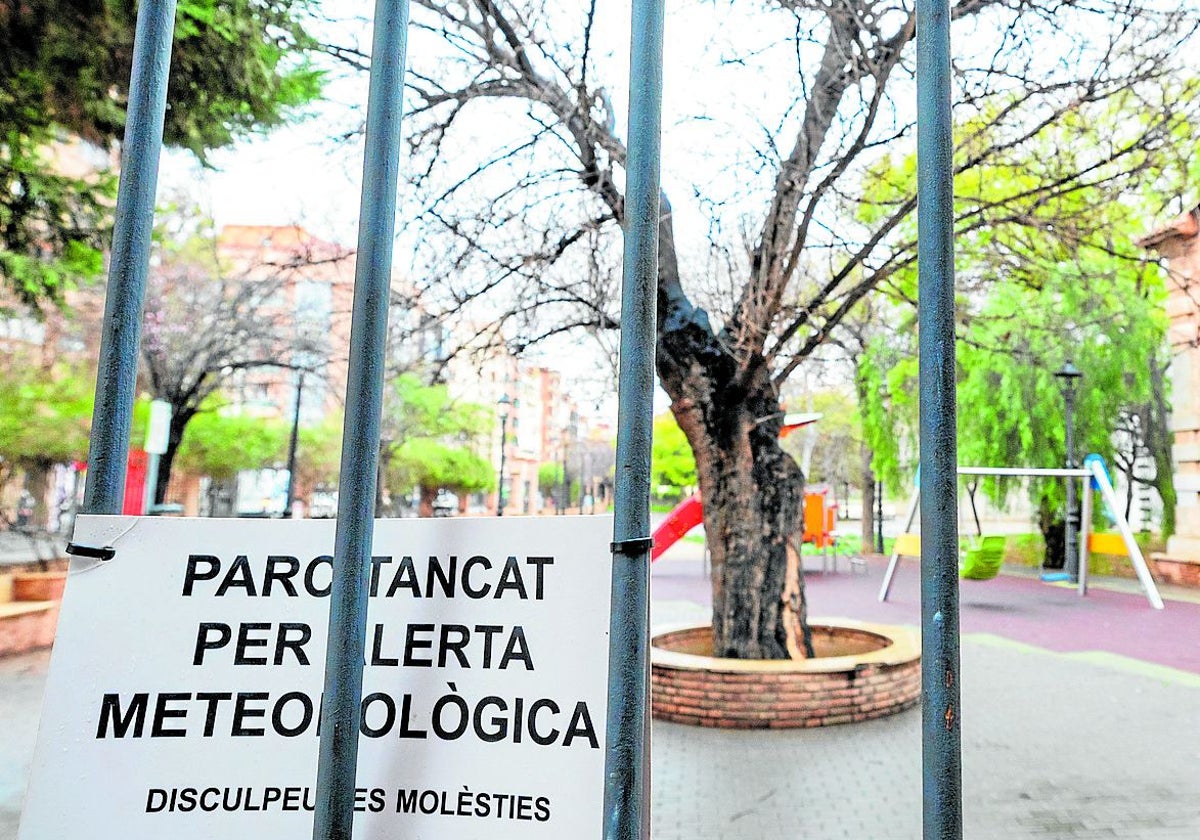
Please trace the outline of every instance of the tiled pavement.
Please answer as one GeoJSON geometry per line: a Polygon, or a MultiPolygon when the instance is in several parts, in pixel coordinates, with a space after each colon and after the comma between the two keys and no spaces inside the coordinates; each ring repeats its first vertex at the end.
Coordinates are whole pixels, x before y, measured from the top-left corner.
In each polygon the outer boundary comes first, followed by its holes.
{"type": "MultiPolygon", "coordinates": [[[[1095,588],[1088,598],[1032,580],[1007,576],[963,590],[962,702],[963,724],[964,836],[973,840],[1020,840],[1024,838],[1128,838],[1132,840],[1200,839],[1200,604],[1168,598],[1166,611],[1151,611],[1142,595],[1095,588]]],[[[653,746],[654,840],[739,840],[753,838],[908,840],[921,836],[920,711],[915,709],[893,717],[850,726],[791,732],[727,732],[656,723],[653,746]]],[[[811,575],[808,588],[813,612],[914,626],[920,620],[916,564],[902,568],[889,603],[876,602],[883,567],[876,562],[865,575],[811,575]]],[[[658,625],[705,618],[708,593],[698,557],[684,556],[685,549],[655,565],[653,622],[658,625]]]]}
{"type": "Polygon", "coordinates": [[[43,689],[49,657],[48,650],[16,657],[0,658],[0,838],[7,840],[16,837],[19,815],[36,738],[43,689]]]}
{"type": "MultiPolygon", "coordinates": [[[[983,639],[966,639],[963,648],[963,757],[965,838],[1016,840],[1023,838],[1109,838],[1195,840],[1200,832],[1200,683],[1188,685],[983,639]]],[[[920,713],[915,709],[893,717],[850,726],[790,732],[730,732],[656,723],[653,735],[653,837],[657,840],[739,840],[743,838],[789,837],[809,839],[910,840],[921,836],[920,713]]]]}

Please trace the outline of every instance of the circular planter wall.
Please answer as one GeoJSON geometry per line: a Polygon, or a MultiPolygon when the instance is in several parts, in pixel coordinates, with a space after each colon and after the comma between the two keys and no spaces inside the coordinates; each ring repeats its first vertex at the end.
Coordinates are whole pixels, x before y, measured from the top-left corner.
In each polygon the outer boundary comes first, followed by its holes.
{"type": "Polygon", "coordinates": [[[916,705],[920,695],[920,643],[916,631],[907,628],[842,620],[817,619],[810,622],[817,657],[807,660],[742,660],[711,657],[711,626],[690,626],[656,634],[651,640],[652,712],[655,719],[695,725],[724,728],[803,728],[854,722],[890,715],[916,705]]]}
{"type": "Polygon", "coordinates": [[[13,576],[12,585],[12,600],[17,601],[56,601],[62,599],[67,575],[67,571],[53,571],[49,572],[22,572],[13,576]]]}

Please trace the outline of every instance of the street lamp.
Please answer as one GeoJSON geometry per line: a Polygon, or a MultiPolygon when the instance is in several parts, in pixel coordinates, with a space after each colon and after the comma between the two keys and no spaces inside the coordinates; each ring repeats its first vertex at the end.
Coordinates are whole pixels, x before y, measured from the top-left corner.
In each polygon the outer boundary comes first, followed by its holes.
{"type": "MultiPolygon", "coordinates": [[[[1067,469],[1075,469],[1074,415],[1076,390],[1078,381],[1084,374],[1069,360],[1053,375],[1060,380],[1064,396],[1065,412],[1065,433],[1066,465],[1067,469]]],[[[1075,483],[1074,477],[1068,477],[1066,486],[1067,508],[1065,527],[1065,570],[1071,582],[1078,582],[1079,574],[1079,553],[1078,538],[1079,518],[1076,510],[1075,483]]]]}
{"type": "Polygon", "coordinates": [[[507,424],[509,416],[509,408],[514,404],[507,394],[502,394],[498,401],[501,422],[499,478],[496,516],[502,516],[505,504],[504,491],[505,461],[506,453],[507,424]]]}
{"type": "MultiPolygon", "coordinates": [[[[884,483],[882,475],[876,474],[875,479],[875,498],[876,510],[875,519],[876,533],[875,538],[877,552],[882,555],[884,551],[883,505],[884,483]]],[[[880,395],[880,399],[883,415],[886,419],[890,410],[890,391],[884,390],[880,395]]]]}

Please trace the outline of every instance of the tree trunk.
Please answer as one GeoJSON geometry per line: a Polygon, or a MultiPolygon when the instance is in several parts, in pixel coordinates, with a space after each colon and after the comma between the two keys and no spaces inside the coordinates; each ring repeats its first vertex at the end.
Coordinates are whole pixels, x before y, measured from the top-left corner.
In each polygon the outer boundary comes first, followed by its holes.
{"type": "Polygon", "coordinates": [[[438,491],[438,487],[431,487],[422,485],[420,488],[420,494],[418,514],[420,517],[429,518],[434,516],[434,502],[437,496],[438,491]]]}
{"type": "Polygon", "coordinates": [[[788,581],[788,546],[802,534],[803,473],[792,458],[780,447],[779,435],[784,417],[768,360],[750,344],[737,342],[728,324],[718,335],[712,328],[706,312],[690,303],[680,284],[669,201],[662,196],[659,232],[656,365],[661,385],[672,400],[672,412],[692,447],[703,505],[707,545],[712,562],[713,654],[719,657],[774,659],[789,659],[789,623],[798,627],[802,638],[808,638],[801,563],[794,563],[795,579],[788,581]]]}
{"type": "Polygon", "coordinates": [[[172,406],[172,410],[166,451],[160,457],[158,474],[153,499],[156,505],[164,503],[172,472],[174,459],[182,442],[186,427],[195,414],[194,410],[172,406]]]}
{"type": "Polygon", "coordinates": [[[1039,502],[1038,517],[1039,530],[1043,537],[1044,547],[1043,568],[1050,569],[1063,569],[1065,564],[1065,522],[1060,513],[1052,507],[1046,497],[1042,497],[1039,502]]]}
{"type": "Polygon", "coordinates": [[[49,518],[49,509],[47,503],[47,497],[49,489],[49,474],[53,465],[51,461],[36,460],[29,463],[26,469],[26,488],[33,500],[32,514],[29,523],[32,528],[40,531],[46,529],[49,518]]]}
{"type": "Polygon", "coordinates": [[[865,443],[860,446],[861,464],[862,502],[861,531],[861,552],[866,553],[872,553],[875,547],[875,496],[878,488],[872,468],[873,452],[865,443]]]}
{"type": "Polygon", "coordinates": [[[1151,398],[1146,443],[1155,464],[1155,475],[1152,484],[1158,492],[1162,503],[1162,522],[1161,535],[1164,540],[1173,535],[1176,529],[1176,506],[1177,498],[1174,482],[1174,467],[1172,453],[1173,438],[1168,421],[1170,406],[1166,394],[1165,376],[1167,363],[1154,358],[1151,362],[1151,398]]]}
{"type": "MultiPolygon", "coordinates": [[[[713,575],[713,653],[719,657],[771,659],[788,658],[789,623],[796,624],[804,613],[803,586],[788,580],[788,542],[799,533],[803,480],[799,466],[778,444],[783,413],[764,364],[740,390],[712,371],[693,365],[686,380],[672,378],[670,390],[677,394],[671,407],[695,454],[713,575]]],[[[798,563],[794,564],[797,576],[803,574],[798,563]]]]}

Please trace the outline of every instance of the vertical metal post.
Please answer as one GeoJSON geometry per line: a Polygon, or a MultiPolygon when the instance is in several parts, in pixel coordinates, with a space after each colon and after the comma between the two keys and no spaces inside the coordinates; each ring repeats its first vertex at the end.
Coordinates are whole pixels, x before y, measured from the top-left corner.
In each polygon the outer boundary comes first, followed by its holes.
{"type": "Polygon", "coordinates": [[[325,675],[313,834],[314,840],[350,840],[352,835],[368,598],[367,578],[370,566],[379,447],[387,327],[398,174],[405,52],[409,13],[409,0],[376,0],[349,363],[325,675]]]}
{"type": "Polygon", "coordinates": [[[1079,561],[1078,592],[1081,597],[1086,596],[1088,585],[1088,567],[1090,559],[1089,541],[1092,517],[1093,495],[1092,481],[1090,477],[1082,479],[1082,510],[1079,540],[1079,561]]]}
{"type": "Polygon", "coordinates": [[[148,269],[176,4],[175,0],[140,3],[137,19],[132,70],[104,318],[100,348],[83,511],[87,513],[115,515],[122,511],[140,340],[141,319],[148,269]]]}
{"type": "Polygon", "coordinates": [[[918,195],[920,451],[923,784],[923,837],[927,840],[959,840],[962,836],[957,499],[957,460],[955,372],[953,151],[950,76],[949,0],[917,0],[918,195]]]}
{"type": "Polygon", "coordinates": [[[649,783],[649,597],[650,529],[649,506],[658,262],[658,234],[660,203],[660,141],[664,0],[634,0],[632,14],[629,123],[620,356],[618,428],[615,480],[614,556],[613,561],[603,831],[604,840],[635,840],[649,838],[650,810],[649,783]]]}
{"type": "Polygon", "coordinates": [[[507,440],[507,427],[508,415],[507,408],[501,417],[500,456],[499,481],[497,500],[497,517],[503,516],[505,501],[505,476],[507,440]]]}
{"type": "Polygon", "coordinates": [[[142,508],[144,515],[152,515],[156,504],[157,487],[160,473],[160,457],[159,453],[147,452],[147,462],[143,492],[143,503],[142,508]]]}

